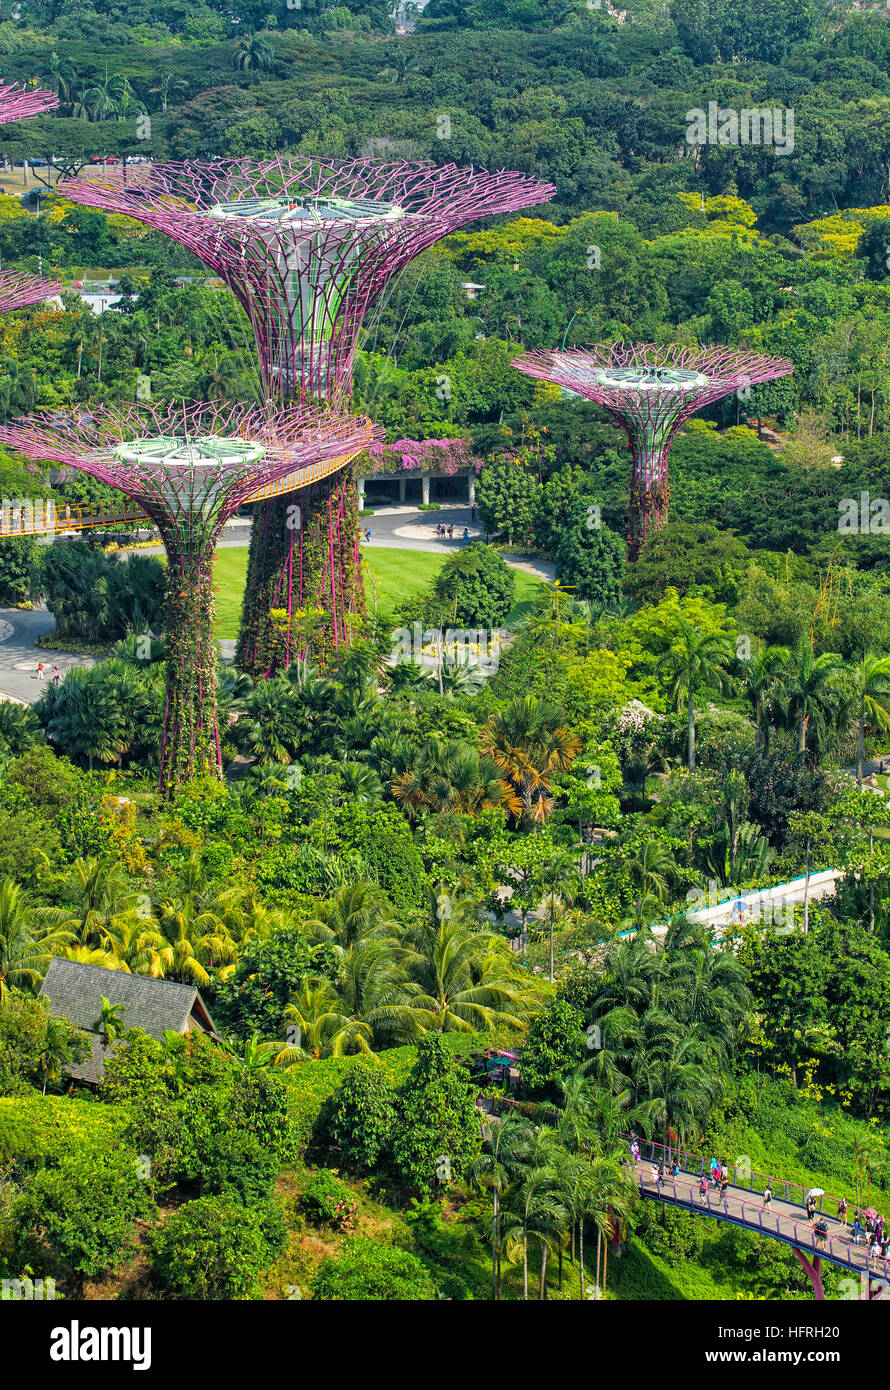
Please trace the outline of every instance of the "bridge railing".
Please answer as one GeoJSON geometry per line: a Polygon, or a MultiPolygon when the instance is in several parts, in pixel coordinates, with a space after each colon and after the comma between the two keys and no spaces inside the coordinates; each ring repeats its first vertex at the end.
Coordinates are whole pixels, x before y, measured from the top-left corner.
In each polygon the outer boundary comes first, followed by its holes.
{"type": "MultiPolygon", "coordinates": [[[[728,1197],[712,1196],[710,1189],[697,1200],[693,1189],[686,1193],[678,1191],[676,1180],[668,1178],[656,1184],[656,1195],[658,1199],[693,1212],[703,1213],[749,1230],[754,1230],[791,1246],[811,1251],[813,1255],[861,1273],[865,1272],[887,1279],[888,1262],[865,1246],[855,1244],[849,1239],[830,1234],[820,1240],[811,1226],[779,1213],[769,1213],[755,1203],[741,1202],[739,1214],[730,1210],[728,1197]],[[666,1187],[671,1189],[670,1195],[665,1191],[666,1187]]],[[[651,1190],[647,1192],[645,1179],[640,1175],[640,1191],[643,1196],[653,1196],[651,1190]]]]}
{"type": "MultiPolygon", "coordinates": [[[[739,1181],[740,1172],[739,1165],[727,1165],[728,1172],[732,1175],[732,1185],[737,1188],[747,1186],[750,1191],[761,1190],[769,1183],[774,1197],[804,1208],[808,1188],[800,1184],[782,1179],[745,1165],[739,1181]]],[[[709,1171],[709,1162],[702,1156],[691,1153],[680,1146],[669,1146],[627,1134],[625,1138],[630,1142],[632,1137],[636,1137],[642,1157],[645,1149],[651,1162],[661,1160],[671,1164],[677,1159],[684,1172],[700,1177],[709,1171]]],[[[826,1193],[818,1199],[817,1209],[821,1214],[825,1204],[837,1206],[837,1200],[826,1193]]],[[[853,1213],[865,1210],[853,1204],[853,1213]]]]}

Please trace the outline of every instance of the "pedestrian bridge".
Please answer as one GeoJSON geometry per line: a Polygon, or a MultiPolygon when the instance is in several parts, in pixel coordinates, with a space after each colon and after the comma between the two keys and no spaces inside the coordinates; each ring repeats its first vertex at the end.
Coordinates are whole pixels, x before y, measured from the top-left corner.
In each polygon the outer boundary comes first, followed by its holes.
{"type": "Polygon", "coordinates": [[[641,1156],[635,1167],[641,1196],[693,1214],[706,1216],[779,1241],[790,1246],[810,1279],[816,1299],[823,1300],[822,1261],[832,1264],[858,1276],[863,1298],[890,1300],[890,1263],[867,1251],[864,1235],[860,1245],[853,1242],[852,1227],[857,1208],[849,1202],[848,1225],[828,1212],[836,1211],[838,1199],[823,1195],[818,1202],[818,1212],[829,1227],[828,1236],[820,1243],[806,1215],[804,1205],[807,1189],[798,1184],[759,1173],[745,1165],[729,1166],[730,1183],[724,1195],[711,1187],[701,1196],[698,1183],[706,1170],[706,1159],[638,1138],[641,1156]],[[664,1164],[665,1176],[660,1183],[652,1179],[651,1164],[664,1164]],[[774,1195],[768,1211],[761,1195],[769,1180],[774,1195]],[[676,1159],[681,1169],[676,1178],[668,1175],[676,1159]]]}

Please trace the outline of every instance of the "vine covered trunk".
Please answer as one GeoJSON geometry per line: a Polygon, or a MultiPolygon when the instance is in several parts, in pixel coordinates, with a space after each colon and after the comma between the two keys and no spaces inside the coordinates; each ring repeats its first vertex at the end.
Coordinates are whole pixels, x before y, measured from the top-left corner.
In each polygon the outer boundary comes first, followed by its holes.
{"type": "Polygon", "coordinates": [[[216,658],[212,630],[214,612],[212,573],[213,539],[191,540],[163,533],[168,559],[166,607],[167,641],[166,696],[160,759],[159,787],[162,794],[173,797],[184,783],[200,776],[222,777],[216,706],[216,658]]]}
{"type": "Polygon", "coordinates": [[[256,506],[250,544],[246,585],[235,661],[240,669],[255,677],[265,676],[305,656],[306,641],[310,642],[310,660],[323,668],[337,650],[349,644],[356,620],[364,618],[357,498],[351,467],[310,486],[256,506]],[[310,638],[306,636],[305,613],[319,614],[310,638]]]}

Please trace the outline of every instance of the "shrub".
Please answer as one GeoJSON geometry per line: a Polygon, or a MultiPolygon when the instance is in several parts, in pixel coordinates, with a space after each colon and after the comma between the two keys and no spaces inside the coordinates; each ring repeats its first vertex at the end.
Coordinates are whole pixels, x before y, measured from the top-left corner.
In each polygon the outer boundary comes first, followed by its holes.
{"type": "Polygon", "coordinates": [[[121,1138],[130,1118],[130,1111],[123,1106],[101,1105],[75,1098],[32,1095],[0,1100],[0,1167],[14,1162],[18,1169],[57,1165],[76,1152],[107,1153],[120,1146],[121,1138]]]}
{"type": "Polygon", "coordinates": [[[429,1301],[437,1298],[438,1291],[428,1271],[419,1259],[408,1252],[363,1238],[354,1238],[347,1243],[339,1259],[323,1259],[312,1285],[314,1299],[334,1301],[429,1301]]]}
{"type": "Polygon", "coordinates": [[[565,1000],[558,1000],[541,1011],[531,1022],[522,1049],[521,1078],[523,1094],[541,1098],[556,1099],[558,1095],[558,1082],[579,1066],[587,1056],[584,1033],[584,1018],[574,1006],[565,1000]]]}
{"type": "Polygon", "coordinates": [[[320,1141],[338,1149],[341,1162],[350,1168],[369,1169],[377,1167],[390,1142],[395,1113],[393,1088],[382,1070],[359,1063],[343,1080],[334,1095],[325,1103],[316,1128],[320,1141]]]}
{"type": "Polygon", "coordinates": [[[266,940],[243,953],[231,977],[220,985],[214,1005],[214,1016],[227,1032],[245,1041],[256,1031],[263,1037],[274,1038],[279,1034],[283,1012],[303,977],[323,973],[324,948],[314,948],[299,928],[288,927],[272,931],[266,940]]]}
{"type": "Polygon", "coordinates": [[[311,1220],[317,1223],[325,1223],[340,1231],[354,1230],[355,1226],[356,1202],[347,1188],[327,1170],[320,1170],[312,1180],[302,1196],[302,1204],[311,1220]]]}
{"type": "Polygon", "coordinates": [[[28,1180],[12,1208],[17,1227],[17,1255],[22,1265],[49,1269],[72,1284],[73,1292],[79,1293],[86,1278],[100,1276],[117,1267],[133,1242],[135,1219],[155,1212],[150,1187],[138,1174],[135,1155],[121,1149],[111,1154],[77,1153],[64,1159],[56,1169],[44,1169],[28,1180]]]}
{"type": "Polygon", "coordinates": [[[247,1299],[257,1296],[260,1274],[284,1248],[286,1232],[280,1209],[275,1203],[243,1207],[228,1197],[204,1197],[184,1204],[162,1225],[151,1232],[148,1243],[152,1274],[168,1298],[195,1300],[247,1299]]]}
{"type": "Polygon", "coordinates": [[[448,559],[436,578],[434,593],[454,625],[469,628],[491,628],[503,623],[513,604],[515,587],[515,576],[513,571],[490,545],[476,542],[463,548],[448,559]]]}
{"type": "Polygon", "coordinates": [[[398,1094],[396,1121],[393,1132],[393,1156],[396,1167],[404,1181],[428,1191],[459,1177],[480,1147],[480,1123],[467,1080],[436,1034],[429,1034],[419,1041],[416,1065],[398,1094]]]}

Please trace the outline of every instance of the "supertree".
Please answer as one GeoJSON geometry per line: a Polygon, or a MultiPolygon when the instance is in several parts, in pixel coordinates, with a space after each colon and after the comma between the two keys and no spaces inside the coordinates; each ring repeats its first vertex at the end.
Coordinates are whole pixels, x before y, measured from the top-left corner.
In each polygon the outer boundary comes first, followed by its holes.
{"type": "MultiPolygon", "coordinates": [[[[13,85],[0,85],[0,125],[33,117],[59,106],[58,97],[52,92],[38,88],[26,88],[13,85]]],[[[5,312],[37,303],[59,293],[62,286],[33,276],[8,272],[0,275],[0,312],[5,312]]]]}
{"type": "MultiPolygon", "coordinates": [[[[60,191],[77,202],[137,218],[185,245],[228,284],[247,313],[255,335],[265,393],[291,401],[322,397],[338,406],[351,395],[352,369],[361,325],[385,288],[413,257],[462,225],[493,213],[507,213],[549,200],[555,189],[521,174],[370,160],[326,161],[310,158],[292,161],[277,159],[162,164],[140,168],[126,184],[120,175],[66,180],[60,191]]],[[[304,584],[295,600],[302,606],[320,604],[327,612],[327,638],[335,648],[346,630],[331,615],[362,611],[356,499],[349,472],[333,476],[299,499],[305,526],[298,537],[285,526],[287,504],[282,498],[256,509],[237,658],[243,669],[260,672],[270,667],[271,610],[280,605],[295,546],[300,545],[304,584]]]]}
{"type": "Polygon", "coordinates": [[[0,276],[0,312],[7,312],[41,302],[61,292],[61,285],[55,282],[46,280],[40,277],[16,272],[2,272],[0,276]]]}
{"type": "Polygon", "coordinates": [[[26,88],[14,85],[0,85],[0,125],[33,117],[58,107],[59,99],[53,92],[39,88],[26,88]]]}
{"type": "Polygon", "coordinates": [[[290,492],[343,465],[341,459],[375,443],[375,432],[367,419],[337,415],[316,407],[274,411],[247,405],[193,404],[178,407],[146,404],[97,407],[89,413],[42,412],[0,428],[0,439],[28,458],[53,461],[82,470],[132,497],[157,526],[167,554],[166,633],[166,698],[160,756],[159,787],[164,794],[172,794],[187,780],[201,774],[222,775],[216,712],[216,661],[212,633],[213,607],[212,564],[214,548],[224,523],[245,500],[258,493],[290,492]]]}
{"type": "Polygon", "coordinates": [[[791,373],[794,365],[788,360],[722,347],[619,343],[596,345],[586,350],[531,352],[514,360],[512,365],[525,374],[546,381],[601,405],[626,432],[633,459],[630,491],[628,557],[636,559],[649,531],[660,528],[667,519],[669,502],[669,451],[676,433],[687,420],[705,406],[736,391],[750,393],[751,386],[791,373]]]}

